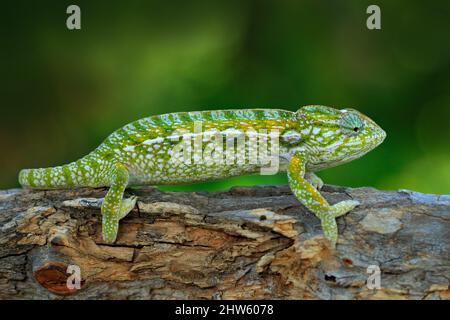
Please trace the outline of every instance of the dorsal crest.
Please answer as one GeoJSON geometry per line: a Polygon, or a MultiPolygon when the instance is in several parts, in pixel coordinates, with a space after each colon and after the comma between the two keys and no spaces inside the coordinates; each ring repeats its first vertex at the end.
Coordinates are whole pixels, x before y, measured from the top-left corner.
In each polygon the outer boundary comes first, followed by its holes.
{"type": "Polygon", "coordinates": [[[308,124],[323,123],[327,123],[333,125],[338,125],[340,119],[342,115],[342,111],[334,108],[320,105],[308,105],[310,106],[305,106],[301,108],[297,111],[297,116],[308,124]]]}

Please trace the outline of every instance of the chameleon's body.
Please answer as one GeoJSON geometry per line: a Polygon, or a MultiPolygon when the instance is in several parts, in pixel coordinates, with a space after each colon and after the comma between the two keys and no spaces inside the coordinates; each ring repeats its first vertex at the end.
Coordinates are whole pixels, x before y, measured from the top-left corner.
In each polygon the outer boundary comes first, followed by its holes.
{"type": "MultiPolygon", "coordinates": [[[[330,206],[317,190],[322,186],[322,182],[313,172],[347,162],[357,158],[379,145],[385,139],[385,132],[370,119],[355,110],[339,110],[322,106],[306,106],[295,112],[271,109],[222,110],[214,111],[173,113],[145,118],[131,123],[114,132],[94,151],[77,161],[66,165],[50,168],[21,170],[19,180],[22,186],[41,189],[83,187],[110,187],[102,205],[103,225],[103,239],[110,244],[116,240],[119,222],[135,206],[136,198],[123,199],[123,192],[128,185],[154,185],[188,183],[240,175],[257,173],[265,164],[260,161],[249,163],[249,161],[217,162],[205,157],[203,161],[195,161],[196,155],[188,161],[173,161],[174,157],[179,160],[173,150],[180,142],[179,138],[191,133],[195,149],[195,143],[211,139],[212,131],[228,138],[229,131],[246,132],[254,130],[257,136],[266,136],[272,132],[279,132],[279,170],[288,172],[289,184],[297,199],[321,219],[324,233],[334,246],[337,239],[337,229],[335,218],[348,212],[358,205],[357,201],[349,200],[330,206]],[[201,123],[202,133],[196,133],[195,126],[201,123]]],[[[234,146],[234,151],[238,159],[247,153],[234,146]]],[[[249,139],[244,139],[246,148],[253,148],[249,139]]],[[[208,144],[199,147],[204,152],[208,144]]]]}

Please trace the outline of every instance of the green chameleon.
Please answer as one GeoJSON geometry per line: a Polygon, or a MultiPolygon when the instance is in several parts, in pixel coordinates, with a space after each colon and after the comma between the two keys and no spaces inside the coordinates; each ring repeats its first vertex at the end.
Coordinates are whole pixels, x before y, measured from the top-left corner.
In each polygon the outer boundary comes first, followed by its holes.
{"type": "MultiPolygon", "coordinates": [[[[278,171],[287,171],[289,184],[296,198],[320,219],[325,237],[335,246],[338,234],[336,219],[359,205],[359,201],[349,200],[330,205],[318,191],[324,183],[314,172],[348,162],[360,157],[377,146],[384,140],[386,133],[371,119],[353,109],[338,110],[330,107],[314,105],[303,107],[296,112],[274,109],[252,109],[173,113],[148,117],[128,124],[114,132],[95,150],[77,161],[57,167],[20,170],[19,181],[22,186],[41,189],[82,187],[110,187],[101,205],[102,221],[102,235],[105,242],[112,243],[116,240],[120,220],[134,208],[137,198],[123,199],[124,189],[130,185],[155,185],[188,183],[248,174],[257,174],[267,163],[262,156],[255,161],[242,161],[252,152],[260,150],[251,138],[274,137],[273,132],[277,133],[278,140],[271,139],[267,146],[274,147],[278,146],[277,153],[271,153],[272,159],[279,160],[278,171]],[[225,138],[214,146],[207,157],[191,156],[190,152],[196,147],[195,143],[218,139],[218,135],[225,138]],[[223,161],[223,140],[237,155],[235,161],[223,161]],[[230,139],[242,138],[242,132],[248,133],[242,140],[244,145],[229,144],[230,139]],[[181,148],[180,138],[194,139],[194,148],[189,141],[181,148]],[[201,133],[194,131],[200,122],[202,129],[201,133]],[[229,132],[235,134],[230,138],[229,132]],[[178,148],[180,152],[173,152],[178,148]],[[182,150],[184,158],[180,156],[182,150]]],[[[208,145],[200,145],[200,151],[207,152],[208,145]]]]}

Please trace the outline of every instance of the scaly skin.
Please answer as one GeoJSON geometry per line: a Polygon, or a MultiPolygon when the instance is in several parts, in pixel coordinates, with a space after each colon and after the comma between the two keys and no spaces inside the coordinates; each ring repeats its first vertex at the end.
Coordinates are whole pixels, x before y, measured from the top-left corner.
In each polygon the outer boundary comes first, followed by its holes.
{"type": "MultiPolygon", "coordinates": [[[[386,133],[369,118],[355,110],[339,110],[323,106],[306,106],[295,112],[273,109],[222,110],[198,112],[182,112],[149,117],[133,122],[114,132],[95,150],[81,159],[66,165],[51,168],[31,169],[22,170],[19,175],[19,181],[22,186],[42,189],[84,187],[110,187],[101,208],[103,218],[102,233],[105,242],[113,243],[117,236],[120,219],[126,216],[135,206],[136,198],[123,199],[124,189],[130,185],[156,185],[188,183],[248,174],[258,173],[265,164],[260,159],[256,162],[217,162],[215,157],[220,153],[217,146],[209,150],[200,142],[211,141],[211,133],[220,133],[218,137],[225,137],[225,143],[230,140],[228,132],[247,132],[254,129],[257,137],[266,136],[271,132],[279,132],[279,171],[287,171],[290,186],[297,199],[321,220],[324,234],[334,248],[337,240],[337,227],[335,218],[348,212],[358,205],[357,201],[344,201],[330,206],[318,191],[323,183],[314,172],[350,161],[360,157],[380,144],[385,138],[386,133]],[[196,143],[200,143],[200,150],[206,154],[201,161],[189,155],[189,161],[179,162],[180,154],[173,151],[179,146],[180,139],[187,135],[194,140],[193,149],[190,141],[186,148],[190,151],[196,148],[196,143]],[[200,134],[195,129],[200,123],[202,130],[200,134]]],[[[241,159],[255,149],[249,137],[243,139],[247,152],[233,144],[232,149],[237,155],[237,159],[241,159]]],[[[269,141],[268,146],[274,146],[274,142],[269,141]]]]}

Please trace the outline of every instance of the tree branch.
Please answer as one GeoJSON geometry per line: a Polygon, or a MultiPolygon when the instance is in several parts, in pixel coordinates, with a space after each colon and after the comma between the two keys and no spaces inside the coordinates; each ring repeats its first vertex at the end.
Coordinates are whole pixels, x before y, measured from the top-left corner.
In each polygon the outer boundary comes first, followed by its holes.
{"type": "Polygon", "coordinates": [[[449,281],[450,277],[450,196],[427,195],[408,191],[379,191],[372,188],[348,188],[325,186],[322,192],[331,204],[352,198],[360,201],[362,205],[338,220],[340,235],[336,251],[330,250],[321,234],[319,221],[296,200],[287,186],[236,187],[227,192],[213,193],[166,192],[153,188],[129,189],[126,196],[134,194],[139,197],[138,205],[120,224],[119,236],[114,246],[102,243],[100,208],[106,189],[90,189],[37,191],[17,189],[0,191],[0,299],[45,299],[191,299],[430,299],[450,299],[449,281]],[[67,288],[68,265],[79,266],[82,278],[80,290],[67,288]],[[369,289],[366,285],[369,265],[377,265],[381,271],[381,289],[369,289]]]}

